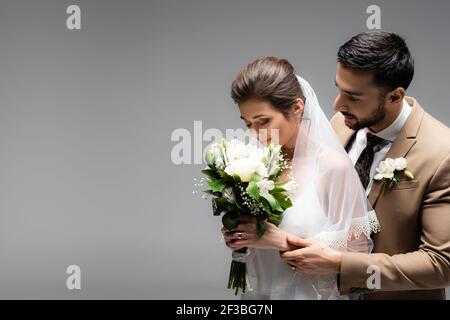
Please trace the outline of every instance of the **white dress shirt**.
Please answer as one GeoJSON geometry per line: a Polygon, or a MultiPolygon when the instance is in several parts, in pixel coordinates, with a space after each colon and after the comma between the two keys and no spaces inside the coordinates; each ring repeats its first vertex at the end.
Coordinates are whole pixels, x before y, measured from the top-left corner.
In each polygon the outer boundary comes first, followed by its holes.
{"type": "Polygon", "coordinates": [[[366,146],[367,140],[365,135],[369,132],[381,138],[385,139],[382,144],[375,147],[374,159],[370,171],[370,180],[366,190],[366,195],[369,195],[373,182],[373,178],[376,173],[376,169],[380,162],[384,160],[393,143],[408,119],[412,109],[410,105],[403,99],[403,107],[399,115],[393,123],[386,128],[376,133],[372,132],[369,128],[365,128],[358,130],[356,137],[348,152],[348,154],[354,165],[355,165],[359,157],[366,146]]]}

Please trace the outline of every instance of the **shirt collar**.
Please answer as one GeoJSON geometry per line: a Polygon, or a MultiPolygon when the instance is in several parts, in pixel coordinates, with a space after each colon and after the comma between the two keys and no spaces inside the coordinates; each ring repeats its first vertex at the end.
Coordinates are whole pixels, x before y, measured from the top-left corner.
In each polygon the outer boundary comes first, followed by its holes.
{"type": "Polygon", "coordinates": [[[375,134],[368,128],[364,128],[364,136],[368,131],[375,135],[388,141],[394,142],[401,130],[405,124],[410,114],[412,109],[405,99],[403,101],[403,106],[401,111],[399,115],[393,123],[386,128],[380,131],[375,134]]]}

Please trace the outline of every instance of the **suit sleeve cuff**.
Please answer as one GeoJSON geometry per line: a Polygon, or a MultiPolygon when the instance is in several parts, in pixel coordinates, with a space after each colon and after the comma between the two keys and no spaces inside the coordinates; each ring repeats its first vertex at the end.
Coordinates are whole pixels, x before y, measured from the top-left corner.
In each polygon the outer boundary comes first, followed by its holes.
{"type": "Polygon", "coordinates": [[[372,292],[374,290],[367,288],[367,281],[370,274],[368,271],[369,262],[368,255],[364,253],[354,252],[343,252],[341,258],[341,266],[339,275],[338,280],[339,278],[338,286],[339,290],[342,295],[346,295],[352,293],[372,292]]]}

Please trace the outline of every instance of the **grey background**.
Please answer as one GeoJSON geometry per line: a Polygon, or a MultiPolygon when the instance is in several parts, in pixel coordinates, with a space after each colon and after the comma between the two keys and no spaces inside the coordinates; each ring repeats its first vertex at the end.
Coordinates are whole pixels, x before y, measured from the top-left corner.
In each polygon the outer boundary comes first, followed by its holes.
{"type": "Polygon", "coordinates": [[[200,177],[201,165],[173,165],[170,156],[174,144],[169,137],[176,128],[186,128],[193,134],[193,120],[203,120],[203,130],[244,127],[229,96],[229,85],[239,69],[258,56],[273,55],[288,58],[302,75],[315,87],[323,108],[330,118],[336,90],[334,86],[335,56],[337,48],[352,35],[366,30],[366,9],[369,4],[379,4],[382,11],[382,28],[405,35],[416,60],[416,77],[409,92],[434,116],[449,126],[450,118],[447,94],[450,87],[450,66],[448,62],[450,21],[448,15],[450,4],[447,0],[426,2],[409,0],[381,1],[342,0],[338,1],[265,1],[259,0],[227,1],[99,1],[45,1],[1,0],[0,8],[0,298],[56,299],[134,299],[235,298],[225,287],[230,259],[229,251],[220,240],[220,221],[211,214],[209,203],[192,194],[194,177],[200,177]],[[66,267],[72,264],[80,265],[82,271],[81,290],[66,290],[66,267]],[[66,7],[77,3],[81,8],[82,29],[70,31],[66,27],[66,7]]]}

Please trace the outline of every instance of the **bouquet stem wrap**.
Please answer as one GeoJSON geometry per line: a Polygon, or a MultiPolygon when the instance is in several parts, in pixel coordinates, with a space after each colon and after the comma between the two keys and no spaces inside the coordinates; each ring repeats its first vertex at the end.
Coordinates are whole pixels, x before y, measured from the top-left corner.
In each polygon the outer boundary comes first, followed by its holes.
{"type": "Polygon", "coordinates": [[[231,263],[229,278],[228,285],[228,289],[234,289],[236,296],[240,288],[244,294],[246,290],[246,267],[245,260],[248,255],[248,248],[245,247],[238,250],[233,251],[232,255],[233,259],[231,263]]]}

